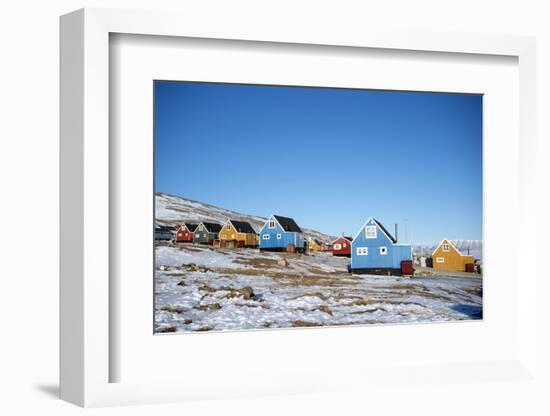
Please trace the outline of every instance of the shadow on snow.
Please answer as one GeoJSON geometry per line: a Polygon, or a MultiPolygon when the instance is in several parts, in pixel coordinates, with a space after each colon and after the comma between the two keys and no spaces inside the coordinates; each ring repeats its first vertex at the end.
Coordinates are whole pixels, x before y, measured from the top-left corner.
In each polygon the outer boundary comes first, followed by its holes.
{"type": "Polygon", "coordinates": [[[482,306],[477,305],[461,304],[456,304],[458,305],[454,305],[450,308],[457,312],[461,313],[467,316],[471,319],[483,319],[483,313],[482,306]]]}

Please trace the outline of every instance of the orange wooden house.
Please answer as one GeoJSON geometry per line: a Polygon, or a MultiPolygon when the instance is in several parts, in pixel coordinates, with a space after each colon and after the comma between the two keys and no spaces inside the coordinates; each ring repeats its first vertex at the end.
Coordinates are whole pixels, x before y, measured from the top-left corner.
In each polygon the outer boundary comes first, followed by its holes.
{"type": "Polygon", "coordinates": [[[232,240],[238,241],[240,246],[249,247],[258,247],[258,237],[256,232],[249,222],[232,220],[227,220],[219,233],[219,240],[233,241],[232,240]]]}
{"type": "Polygon", "coordinates": [[[461,253],[448,239],[443,239],[432,254],[433,266],[434,269],[453,271],[468,271],[468,269],[473,271],[474,257],[470,255],[461,253]],[[471,265],[473,266],[466,266],[471,265]]]}

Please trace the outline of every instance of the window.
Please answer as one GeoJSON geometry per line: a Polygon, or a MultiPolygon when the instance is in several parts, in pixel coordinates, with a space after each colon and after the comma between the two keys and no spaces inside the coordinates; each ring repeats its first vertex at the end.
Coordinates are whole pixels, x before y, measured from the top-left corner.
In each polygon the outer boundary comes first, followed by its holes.
{"type": "Polygon", "coordinates": [[[387,255],[387,247],[380,247],[380,255],[387,255]]]}
{"type": "Polygon", "coordinates": [[[365,237],[368,238],[376,238],[377,236],[377,227],[375,226],[367,226],[365,230],[365,237]]]}
{"type": "Polygon", "coordinates": [[[281,239],[282,237],[282,235],[281,234],[277,234],[277,239],[281,239]]]}
{"type": "Polygon", "coordinates": [[[229,222],[226,226],[226,230],[228,230],[228,232],[231,228],[231,226],[229,222]]]}
{"type": "Polygon", "coordinates": [[[449,250],[449,244],[444,244],[443,243],[442,248],[444,252],[448,252],[449,250]]]}
{"type": "Polygon", "coordinates": [[[270,235],[268,234],[263,234],[262,237],[263,240],[268,240],[270,239],[270,235]]]}
{"type": "Polygon", "coordinates": [[[221,238],[225,240],[226,239],[226,235],[224,234],[222,234],[221,238]]]}
{"type": "Polygon", "coordinates": [[[235,239],[235,234],[232,234],[231,237],[233,239],[235,239]]]}
{"type": "Polygon", "coordinates": [[[345,242],[343,245],[344,248],[348,246],[347,245],[345,242]]]}
{"type": "Polygon", "coordinates": [[[358,247],[356,251],[357,255],[368,255],[368,247],[358,247]]]}
{"type": "Polygon", "coordinates": [[[268,228],[272,229],[275,228],[275,222],[274,220],[270,220],[268,224],[268,228]]]}
{"type": "Polygon", "coordinates": [[[342,247],[342,245],[338,243],[337,244],[333,244],[335,245],[333,246],[335,250],[340,250],[342,247]]]}
{"type": "Polygon", "coordinates": [[[437,257],[436,259],[436,263],[444,263],[445,261],[446,260],[442,257],[437,257]]]}

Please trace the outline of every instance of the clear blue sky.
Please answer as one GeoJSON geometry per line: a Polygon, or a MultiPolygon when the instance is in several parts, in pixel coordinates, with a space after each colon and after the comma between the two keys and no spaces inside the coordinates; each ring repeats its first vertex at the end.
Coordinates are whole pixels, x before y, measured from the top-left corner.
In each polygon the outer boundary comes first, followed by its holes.
{"type": "Polygon", "coordinates": [[[399,238],[401,242],[431,243],[443,239],[482,239],[482,96],[476,95],[314,88],[173,82],[156,81],[155,86],[155,190],[182,196],[248,214],[267,216],[273,213],[293,217],[299,225],[336,235],[344,232],[353,236],[370,216],[377,218],[391,231],[396,221],[400,227],[399,238]]]}

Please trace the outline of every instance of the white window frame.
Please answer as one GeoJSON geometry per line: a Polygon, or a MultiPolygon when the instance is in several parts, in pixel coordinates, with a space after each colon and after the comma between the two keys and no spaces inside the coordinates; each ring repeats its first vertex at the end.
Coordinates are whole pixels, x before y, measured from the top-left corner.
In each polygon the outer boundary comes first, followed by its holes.
{"type": "Polygon", "coordinates": [[[226,240],[227,236],[224,234],[222,234],[221,237],[221,239],[226,240]]]}
{"type": "Polygon", "coordinates": [[[347,243],[343,243],[343,247],[346,248],[347,247],[347,243]]]}
{"type": "Polygon", "coordinates": [[[228,223],[226,225],[226,229],[228,232],[231,228],[231,225],[232,224],[228,223]]]}
{"type": "Polygon", "coordinates": [[[276,224],[275,220],[269,220],[268,224],[268,228],[271,229],[272,229],[276,228],[276,224]]]}
{"type": "Polygon", "coordinates": [[[341,250],[342,246],[340,243],[337,243],[333,245],[333,248],[336,250],[341,250]]]}
{"type": "Polygon", "coordinates": [[[279,240],[282,239],[282,234],[278,233],[276,238],[279,240]]]}
{"type": "Polygon", "coordinates": [[[387,251],[388,251],[386,246],[383,246],[379,248],[380,252],[380,255],[387,255],[387,251]]]}
{"type": "Polygon", "coordinates": [[[357,247],[356,252],[357,255],[359,256],[368,255],[368,247],[357,247]]]}
{"type": "Polygon", "coordinates": [[[445,258],[443,257],[436,257],[436,263],[440,263],[440,264],[445,262],[445,258]]]}
{"type": "Polygon", "coordinates": [[[262,237],[263,240],[269,240],[270,238],[270,234],[263,234],[262,237]]]}
{"type": "Polygon", "coordinates": [[[373,239],[377,238],[377,227],[374,225],[370,225],[365,227],[365,238],[369,239],[373,239]],[[374,235],[369,235],[369,231],[371,231],[374,230],[374,235]]]}
{"type": "Polygon", "coordinates": [[[442,251],[445,252],[449,252],[450,248],[450,245],[446,243],[444,244],[442,244],[442,251]]]}

